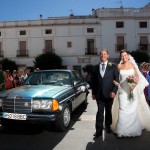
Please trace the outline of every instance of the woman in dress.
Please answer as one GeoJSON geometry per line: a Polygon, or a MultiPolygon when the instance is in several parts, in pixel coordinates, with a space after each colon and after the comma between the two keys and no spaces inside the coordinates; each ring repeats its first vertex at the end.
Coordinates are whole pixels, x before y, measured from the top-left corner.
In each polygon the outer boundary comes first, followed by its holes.
{"type": "Polygon", "coordinates": [[[13,78],[9,70],[4,71],[6,72],[6,78],[5,85],[7,90],[13,88],[13,78]]]}
{"type": "Polygon", "coordinates": [[[112,109],[113,121],[112,128],[115,134],[119,137],[130,137],[139,136],[142,134],[142,130],[146,128],[149,132],[150,130],[150,109],[145,99],[144,90],[145,87],[148,86],[148,83],[144,76],[140,72],[138,67],[133,58],[126,50],[122,50],[120,53],[121,58],[121,62],[118,66],[119,74],[119,82],[118,84],[115,80],[114,83],[115,84],[119,86],[117,94],[115,99],[114,100],[113,108],[112,109]],[[127,78],[131,77],[131,76],[135,78],[134,84],[130,84],[127,82],[127,78]]]}

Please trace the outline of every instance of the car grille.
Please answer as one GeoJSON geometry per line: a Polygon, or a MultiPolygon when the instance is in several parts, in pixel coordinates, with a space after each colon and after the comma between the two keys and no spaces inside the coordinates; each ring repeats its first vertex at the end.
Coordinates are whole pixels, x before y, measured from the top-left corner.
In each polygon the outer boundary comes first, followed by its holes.
{"type": "Polygon", "coordinates": [[[4,112],[17,113],[31,113],[31,99],[17,99],[13,98],[15,99],[3,99],[3,104],[2,108],[4,112]]]}

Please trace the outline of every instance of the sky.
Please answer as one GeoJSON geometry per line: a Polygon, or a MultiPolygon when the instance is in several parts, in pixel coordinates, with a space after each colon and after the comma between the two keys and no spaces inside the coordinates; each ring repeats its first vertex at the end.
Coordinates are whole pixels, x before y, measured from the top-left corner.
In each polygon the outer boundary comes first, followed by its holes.
{"type": "Polygon", "coordinates": [[[125,8],[139,8],[143,7],[150,2],[150,0],[121,0],[123,1],[117,0],[0,0],[0,22],[7,21],[12,21],[31,20],[35,20],[39,19],[41,14],[43,17],[43,19],[47,19],[49,17],[57,17],[68,16],[72,13],[77,16],[88,15],[92,14],[92,9],[103,8],[101,7],[108,8],[118,8],[122,5],[125,8]]]}

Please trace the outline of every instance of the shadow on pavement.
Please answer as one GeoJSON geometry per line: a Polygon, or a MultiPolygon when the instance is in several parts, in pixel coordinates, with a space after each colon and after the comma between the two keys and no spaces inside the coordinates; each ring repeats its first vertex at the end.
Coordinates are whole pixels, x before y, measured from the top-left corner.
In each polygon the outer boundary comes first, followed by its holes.
{"type": "Polygon", "coordinates": [[[61,141],[69,131],[69,130],[73,130],[73,126],[85,110],[86,109],[81,106],[75,110],[72,114],[71,125],[68,131],[64,132],[58,132],[53,125],[52,125],[48,127],[44,125],[32,125],[34,124],[18,125],[11,127],[13,128],[7,129],[2,129],[2,127],[0,127],[0,150],[50,150],[54,149],[55,146],[61,142],[61,141]]]}
{"type": "Polygon", "coordinates": [[[150,132],[144,131],[143,130],[143,134],[139,137],[131,137],[121,138],[117,138],[115,135],[111,134],[112,135],[108,134],[105,135],[105,139],[101,138],[94,139],[94,143],[93,141],[89,142],[88,143],[86,147],[86,150],[149,150],[150,145],[149,138],[150,137],[149,134],[150,132]]]}

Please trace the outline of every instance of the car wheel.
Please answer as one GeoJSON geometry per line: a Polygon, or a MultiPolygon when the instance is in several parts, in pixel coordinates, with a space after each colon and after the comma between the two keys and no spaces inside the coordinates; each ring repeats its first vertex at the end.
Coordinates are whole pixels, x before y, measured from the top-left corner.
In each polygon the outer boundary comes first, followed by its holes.
{"type": "Polygon", "coordinates": [[[67,104],[67,107],[66,105],[62,111],[62,112],[61,116],[57,119],[55,125],[56,123],[56,127],[57,127],[59,131],[66,131],[69,127],[70,126],[71,114],[70,108],[67,104]]]}

